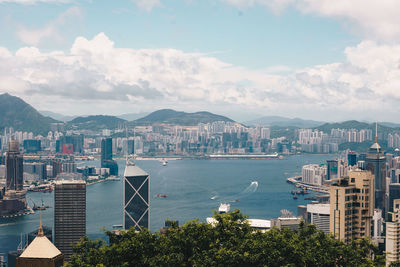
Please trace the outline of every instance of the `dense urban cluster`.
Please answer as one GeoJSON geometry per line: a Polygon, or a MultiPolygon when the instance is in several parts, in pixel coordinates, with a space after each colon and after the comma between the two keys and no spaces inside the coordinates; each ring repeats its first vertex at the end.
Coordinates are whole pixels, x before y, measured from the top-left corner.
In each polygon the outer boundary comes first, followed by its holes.
{"type": "MultiPolygon", "coordinates": [[[[71,259],[71,266],[88,266],[88,257],[93,257],[85,252],[85,246],[95,246],[99,251],[108,250],[109,246],[86,239],[79,244],[74,257],[73,246],[86,234],[86,186],[107,179],[118,179],[119,171],[117,159],[126,160],[123,196],[123,221],[116,233],[108,233],[118,247],[121,243],[126,229],[136,229],[128,233],[135,238],[150,238],[162,240],[171,231],[183,231],[188,227],[205,227],[210,230],[220,227],[224,220],[221,214],[229,212],[228,219],[236,213],[229,213],[230,205],[221,205],[218,219],[207,218],[207,224],[195,223],[182,226],[167,223],[161,235],[143,234],[143,230],[149,228],[149,205],[150,175],[136,165],[133,155],[163,159],[173,156],[180,157],[216,158],[225,156],[238,157],[278,156],[304,152],[313,153],[337,153],[340,144],[372,141],[372,130],[332,129],[329,134],[313,129],[295,129],[293,137],[285,136],[271,138],[271,127],[246,127],[238,123],[218,121],[210,123],[201,123],[195,126],[161,125],[127,127],[123,125],[115,129],[89,130],[66,130],[63,123],[54,123],[47,137],[6,128],[1,138],[0,175],[0,217],[7,218],[31,213],[46,207],[29,206],[26,199],[27,191],[54,191],[54,228],[41,226],[38,231],[30,234],[33,238],[25,250],[11,251],[8,256],[10,262],[14,260],[18,267],[38,259],[32,256],[39,241],[46,244],[54,254],[42,256],[56,265],[71,259]],[[101,165],[80,167],[79,162],[97,158],[101,165]]],[[[378,134],[366,153],[344,150],[337,157],[318,164],[309,164],[302,166],[300,176],[287,179],[300,188],[292,191],[294,199],[299,194],[306,194],[308,189],[321,193],[309,199],[314,201],[305,206],[298,206],[298,216],[284,210],[281,217],[269,220],[259,219],[246,219],[252,239],[256,229],[271,236],[275,234],[292,235],[303,234],[308,231],[301,222],[315,225],[317,232],[311,230],[311,235],[333,234],[324,237],[328,243],[337,238],[345,250],[350,243],[353,247],[363,245],[366,253],[354,260],[376,264],[372,259],[381,259],[386,252],[386,263],[400,261],[400,154],[398,149],[385,154],[378,142],[378,134]]],[[[397,133],[390,133],[385,136],[389,146],[396,146],[397,133]]],[[[270,260],[259,257],[248,259],[256,264],[270,260]]],[[[98,263],[107,262],[111,259],[98,257],[98,263]]],[[[329,260],[333,262],[339,261],[340,256],[329,260]]],[[[158,197],[166,197],[160,193],[158,197]]],[[[235,220],[227,223],[235,224],[235,220]]]]}

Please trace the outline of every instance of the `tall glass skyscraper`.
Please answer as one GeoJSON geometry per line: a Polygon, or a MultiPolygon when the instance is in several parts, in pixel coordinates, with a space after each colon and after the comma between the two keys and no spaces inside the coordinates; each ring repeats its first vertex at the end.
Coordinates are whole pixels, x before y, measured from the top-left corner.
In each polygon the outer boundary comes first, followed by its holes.
{"type": "Polygon", "coordinates": [[[150,193],[149,180],[149,174],[148,174],[140,168],[134,164],[128,162],[125,169],[123,189],[124,191],[124,195],[123,199],[124,203],[123,220],[123,228],[127,230],[132,227],[139,231],[143,228],[149,228],[149,211],[150,207],[149,198],[150,193]]]}
{"type": "Polygon", "coordinates": [[[106,138],[102,140],[101,145],[101,167],[104,168],[109,168],[111,176],[112,175],[118,175],[118,165],[112,158],[112,138],[106,138]]]}
{"type": "Polygon", "coordinates": [[[20,152],[19,146],[19,142],[15,140],[10,140],[8,150],[6,158],[6,190],[23,190],[23,156],[20,152]]]}
{"type": "Polygon", "coordinates": [[[366,169],[370,171],[374,175],[375,183],[375,208],[381,209],[385,215],[386,210],[385,204],[386,194],[386,159],[384,155],[384,151],[378,143],[377,136],[375,139],[375,143],[371,146],[367,152],[366,159],[366,169]]]}

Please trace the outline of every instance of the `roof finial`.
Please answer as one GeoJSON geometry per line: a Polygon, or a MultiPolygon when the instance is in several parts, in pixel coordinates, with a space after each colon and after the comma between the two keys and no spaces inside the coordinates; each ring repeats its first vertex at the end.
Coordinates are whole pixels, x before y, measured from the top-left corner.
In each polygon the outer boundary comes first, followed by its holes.
{"type": "Polygon", "coordinates": [[[40,224],[37,236],[40,237],[44,236],[44,234],[42,224],[42,212],[40,209],[40,224]]]}
{"type": "Polygon", "coordinates": [[[378,143],[378,125],[376,120],[376,132],[375,139],[375,143],[378,143]]]}

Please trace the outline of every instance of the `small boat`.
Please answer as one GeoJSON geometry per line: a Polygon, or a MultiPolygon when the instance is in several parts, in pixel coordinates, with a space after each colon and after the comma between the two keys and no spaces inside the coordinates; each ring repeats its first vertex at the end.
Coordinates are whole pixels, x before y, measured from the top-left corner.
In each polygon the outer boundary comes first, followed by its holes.
{"type": "Polygon", "coordinates": [[[213,196],[209,199],[213,200],[216,199],[216,196],[213,196]]]}
{"type": "Polygon", "coordinates": [[[294,194],[293,199],[298,199],[298,198],[297,194],[294,194]]]}
{"type": "Polygon", "coordinates": [[[155,196],[165,198],[168,196],[165,194],[158,194],[155,196]]]}
{"type": "Polygon", "coordinates": [[[235,199],[237,200],[233,200],[236,202],[240,202],[240,199],[235,199]]]}
{"type": "Polygon", "coordinates": [[[230,204],[221,203],[218,209],[218,213],[221,214],[229,212],[230,208],[230,204]]]}

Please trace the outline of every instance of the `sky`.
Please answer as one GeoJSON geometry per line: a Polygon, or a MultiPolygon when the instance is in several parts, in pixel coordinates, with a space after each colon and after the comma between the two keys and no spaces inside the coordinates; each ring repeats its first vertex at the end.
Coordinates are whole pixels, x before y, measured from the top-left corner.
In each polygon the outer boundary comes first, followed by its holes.
{"type": "Polygon", "coordinates": [[[22,98],[38,110],[46,110],[66,115],[101,114],[113,115],[148,112],[166,108],[189,112],[208,111],[228,116],[239,121],[274,115],[326,121],[362,120],[399,122],[400,82],[400,0],[153,0],[0,0],[0,93],[8,93],[22,98]]]}

